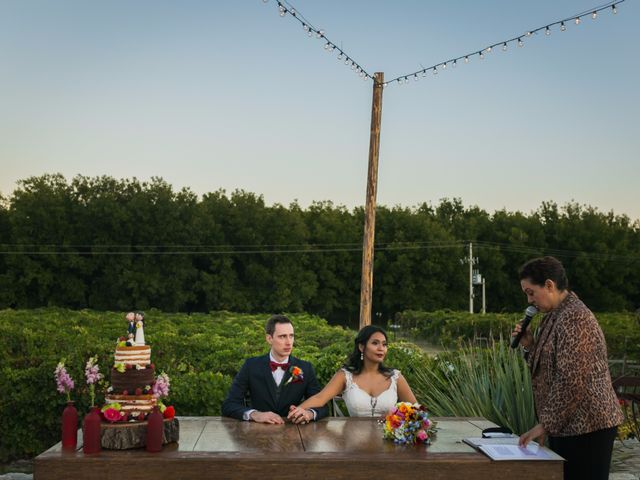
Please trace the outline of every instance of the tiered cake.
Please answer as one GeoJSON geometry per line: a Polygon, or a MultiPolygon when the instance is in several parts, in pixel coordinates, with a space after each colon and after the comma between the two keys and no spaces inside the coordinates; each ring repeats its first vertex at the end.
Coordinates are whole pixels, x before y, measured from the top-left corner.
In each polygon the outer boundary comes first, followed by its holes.
{"type": "Polygon", "coordinates": [[[122,413],[127,416],[126,420],[144,420],[147,414],[151,412],[156,402],[156,397],[152,393],[152,386],[155,381],[155,369],[151,361],[151,347],[144,342],[143,323],[144,314],[139,313],[128,313],[129,327],[129,339],[121,337],[115,351],[115,361],[111,373],[111,387],[105,398],[106,406],[118,404],[122,413]]]}

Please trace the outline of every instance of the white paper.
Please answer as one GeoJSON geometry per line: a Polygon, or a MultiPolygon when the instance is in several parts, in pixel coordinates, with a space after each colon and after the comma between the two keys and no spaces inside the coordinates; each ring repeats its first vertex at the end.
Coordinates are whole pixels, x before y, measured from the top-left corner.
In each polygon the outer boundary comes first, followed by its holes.
{"type": "Polygon", "coordinates": [[[525,447],[520,447],[516,445],[508,445],[504,444],[496,445],[482,445],[478,448],[492,459],[497,461],[504,460],[560,460],[560,457],[545,448],[538,445],[534,445],[530,443],[525,447]]]}

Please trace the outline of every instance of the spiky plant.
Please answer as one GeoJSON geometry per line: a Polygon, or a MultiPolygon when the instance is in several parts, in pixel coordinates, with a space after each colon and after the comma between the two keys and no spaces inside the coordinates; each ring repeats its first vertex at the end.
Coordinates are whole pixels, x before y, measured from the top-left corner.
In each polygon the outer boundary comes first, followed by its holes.
{"type": "Polygon", "coordinates": [[[434,416],[481,416],[499,425],[510,428],[514,433],[522,434],[536,424],[530,375],[526,364],[519,351],[510,349],[506,341],[493,341],[487,349],[468,344],[455,351],[448,351],[423,366],[416,368],[413,387],[417,397],[429,410],[434,416]]]}

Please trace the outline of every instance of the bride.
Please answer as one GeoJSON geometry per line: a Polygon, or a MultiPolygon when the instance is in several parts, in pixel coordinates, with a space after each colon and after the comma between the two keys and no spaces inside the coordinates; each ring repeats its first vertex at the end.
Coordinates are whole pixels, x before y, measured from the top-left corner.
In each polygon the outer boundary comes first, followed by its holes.
{"type": "Polygon", "coordinates": [[[333,377],[323,390],[307,399],[297,407],[291,405],[288,418],[295,423],[300,423],[304,421],[304,413],[306,409],[322,407],[337,395],[341,394],[351,417],[378,417],[383,415],[399,401],[416,403],[416,399],[405,379],[398,370],[386,367],[383,363],[387,353],[387,335],[382,328],[370,325],[363,328],[359,331],[355,339],[354,350],[344,365],[333,377]]]}

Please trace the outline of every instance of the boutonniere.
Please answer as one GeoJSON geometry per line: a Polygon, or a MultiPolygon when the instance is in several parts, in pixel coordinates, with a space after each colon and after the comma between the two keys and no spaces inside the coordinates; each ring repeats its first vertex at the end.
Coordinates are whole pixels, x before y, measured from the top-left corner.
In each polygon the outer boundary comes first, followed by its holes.
{"type": "Polygon", "coordinates": [[[289,384],[290,383],[302,383],[304,379],[303,375],[304,375],[302,370],[300,367],[292,365],[289,369],[290,377],[285,384],[285,386],[289,384]]]}

